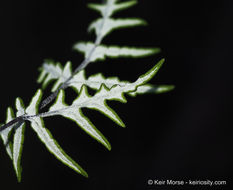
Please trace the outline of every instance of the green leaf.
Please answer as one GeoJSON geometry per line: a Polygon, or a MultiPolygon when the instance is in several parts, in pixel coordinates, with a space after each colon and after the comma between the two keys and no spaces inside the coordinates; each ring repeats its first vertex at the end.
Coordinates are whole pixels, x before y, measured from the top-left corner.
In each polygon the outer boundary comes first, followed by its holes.
{"type": "Polygon", "coordinates": [[[124,124],[117,114],[107,105],[106,100],[115,100],[120,101],[125,103],[126,101],[125,96],[124,98],[124,93],[135,92],[139,86],[143,85],[153,77],[157,72],[162,65],[165,60],[162,60],[157,64],[149,71],[146,74],[139,77],[137,81],[133,83],[127,83],[123,86],[118,85],[114,85],[111,89],[107,88],[103,83],[97,93],[93,96],[90,96],[87,91],[87,89],[85,85],[82,86],[79,95],[73,102],[70,106],[64,103],[64,92],[65,91],[61,90],[58,96],[56,101],[49,111],[48,116],[56,115],[60,115],[70,119],[74,121],[86,132],[95,139],[101,143],[110,150],[110,144],[106,139],[85,116],[81,113],[81,108],[88,108],[97,110],[104,114],[118,124],[124,128],[124,124]]]}
{"type": "Polygon", "coordinates": [[[80,92],[83,85],[85,85],[92,89],[97,90],[101,87],[102,83],[103,84],[109,89],[115,85],[125,86],[125,85],[129,83],[130,82],[124,81],[120,81],[119,78],[115,77],[112,77],[106,78],[100,73],[93,75],[91,75],[87,80],[86,77],[85,70],[83,70],[81,71],[75,75],[74,76],[69,83],[69,86],[73,87],[78,92],[80,92]]]}
{"type": "MultiPolygon", "coordinates": [[[[33,129],[37,134],[40,139],[45,145],[50,152],[59,160],[63,163],[82,175],[87,177],[88,176],[86,172],[74,161],[64,152],[52,136],[48,129],[45,128],[44,123],[42,118],[38,117],[32,117],[28,119],[31,123],[31,126],[33,129]]],[[[29,115],[36,115],[38,112],[38,105],[39,105],[42,94],[41,90],[38,90],[34,97],[33,98],[29,106],[27,107],[26,112],[29,115]]]]}
{"type": "MultiPolygon", "coordinates": [[[[87,79],[86,79],[84,70],[83,70],[81,71],[75,75],[69,83],[69,86],[73,87],[78,92],[80,92],[82,86],[85,85],[91,88],[91,89],[98,90],[101,86],[103,83],[107,88],[111,89],[114,85],[118,85],[122,87],[127,85],[131,83],[127,81],[120,81],[119,78],[115,77],[112,77],[106,78],[100,73],[91,76],[87,79]]],[[[137,88],[134,92],[129,92],[128,94],[132,96],[141,95],[141,94],[150,93],[156,94],[165,93],[170,91],[174,89],[174,86],[172,85],[157,85],[145,84],[147,85],[142,85],[137,88]]]]}
{"type": "MultiPolygon", "coordinates": [[[[22,170],[21,165],[21,160],[23,145],[24,140],[25,122],[21,123],[23,124],[18,125],[15,129],[15,131],[13,143],[13,163],[16,173],[18,181],[19,183],[21,180],[21,174],[22,170]]],[[[19,98],[17,98],[16,101],[16,107],[18,111],[17,112],[17,116],[21,116],[25,114],[25,109],[23,103],[23,101],[19,98]]]]}
{"type": "Polygon", "coordinates": [[[95,30],[96,36],[100,36],[100,38],[102,38],[106,36],[114,30],[124,28],[133,27],[142,25],[146,25],[146,21],[142,19],[136,18],[127,18],[121,19],[105,18],[101,18],[96,20],[89,25],[88,30],[90,32],[95,30]]]}
{"type": "MultiPolygon", "coordinates": [[[[1,136],[3,140],[3,142],[6,148],[6,150],[10,158],[12,159],[14,168],[15,169],[18,181],[19,183],[21,180],[21,168],[20,164],[22,151],[23,146],[24,134],[24,123],[16,122],[9,127],[1,131],[1,136]],[[10,138],[13,131],[15,131],[13,139],[13,141],[12,142],[10,138]]],[[[15,118],[12,108],[9,107],[7,110],[7,118],[6,123],[10,122],[11,121],[15,118]]],[[[20,107],[19,99],[17,98],[16,102],[16,106],[18,110],[17,115],[18,116],[20,116],[24,114],[24,111],[23,107],[20,107]]]]}
{"type": "MultiPolygon", "coordinates": [[[[135,58],[147,56],[155,54],[160,52],[160,49],[158,48],[144,48],[128,47],[124,47],[110,46],[108,47],[103,45],[98,45],[90,58],[90,61],[93,62],[97,60],[105,60],[107,56],[108,57],[114,58],[125,57],[130,57],[135,58]]],[[[82,42],[75,44],[73,48],[78,51],[84,54],[87,59],[90,54],[90,53],[95,46],[96,45],[91,42],[86,42],[88,43],[82,42]]]]}
{"type": "MultiPolygon", "coordinates": [[[[55,140],[50,132],[44,125],[43,117],[47,117],[51,116],[60,115],[74,121],[87,133],[110,150],[111,146],[107,139],[103,135],[82,112],[82,108],[94,109],[102,113],[122,127],[126,127],[123,122],[114,110],[107,105],[107,101],[113,100],[125,103],[127,102],[125,95],[135,96],[140,94],[149,93],[163,93],[171,90],[175,87],[171,85],[152,85],[147,82],[158,72],[164,61],[163,59],[145,74],[139,77],[135,82],[121,81],[116,77],[105,78],[102,74],[97,74],[86,78],[84,70],[80,71],[90,63],[99,60],[104,60],[108,57],[116,58],[121,57],[131,57],[136,58],[151,55],[160,52],[160,48],[146,48],[107,46],[101,44],[104,37],[114,30],[126,27],[132,27],[146,24],[145,21],[139,18],[119,18],[115,19],[111,16],[118,11],[128,8],[136,4],[136,0],[121,2],[117,0],[106,0],[104,4],[90,3],[88,7],[99,12],[102,17],[91,23],[88,29],[90,31],[94,31],[96,35],[96,39],[94,43],[88,42],[77,43],[74,47],[74,49],[84,54],[85,58],[79,67],[73,73],[71,67],[71,63],[67,62],[63,69],[60,63],[55,63],[50,60],[46,60],[41,69],[41,73],[38,79],[38,83],[42,83],[44,89],[52,80],[56,81],[51,91],[56,91],[63,83],[75,89],[79,94],[72,104],[68,105],[64,102],[65,94],[64,90],[60,91],[55,102],[50,108],[48,112],[38,113],[38,108],[42,95],[41,90],[38,90],[25,111],[22,99],[16,98],[17,118],[15,119],[13,111],[10,107],[7,110],[7,116],[6,125],[2,128],[0,134],[9,156],[13,161],[13,165],[19,182],[21,181],[21,161],[24,138],[25,124],[25,120],[30,121],[31,127],[37,134],[39,138],[50,152],[60,161],[82,175],[87,177],[87,173],[74,161],[65,153],[55,140]],[[88,94],[87,87],[91,88],[97,91],[93,97],[88,94]],[[13,146],[10,134],[14,131],[13,146]]],[[[43,102],[50,103],[53,96],[49,96],[50,97],[43,102]]]]}
{"type": "Polygon", "coordinates": [[[174,85],[155,85],[148,84],[140,86],[139,86],[136,91],[128,93],[130,95],[134,97],[135,96],[141,94],[149,93],[158,94],[165,93],[170,91],[174,89],[175,88],[174,85]]]}
{"type": "Polygon", "coordinates": [[[88,7],[99,12],[100,12],[103,17],[107,16],[109,17],[113,15],[113,13],[114,13],[121,10],[129,8],[135,5],[138,2],[135,0],[133,0],[120,3],[117,3],[117,0],[107,0],[106,4],[102,5],[104,4],[100,4],[92,3],[88,4],[88,7]]]}
{"type": "MultiPolygon", "coordinates": [[[[107,88],[111,88],[115,85],[125,86],[129,84],[131,82],[125,81],[121,81],[116,77],[112,77],[106,78],[100,73],[93,75],[91,75],[87,80],[85,74],[85,70],[83,70],[78,73],[70,80],[68,84],[69,86],[74,88],[77,92],[80,92],[83,85],[85,85],[92,89],[97,90],[101,87],[103,83],[107,88]]],[[[141,94],[150,93],[154,93],[156,94],[168,92],[174,89],[174,85],[155,85],[147,84],[145,85],[139,86],[136,90],[136,91],[128,93],[129,95],[134,96],[141,94]]],[[[46,64],[47,63],[44,63],[41,70],[45,70],[47,74],[52,70],[56,70],[57,66],[55,65],[50,65],[50,70],[46,70],[48,68],[46,64]]],[[[66,68],[70,68],[68,73],[72,73],[71,68],[71,64],[72,63],[68,62],[63,70],[62,66],[58,66],[62,69],[61,73],[66,73],[66,68]]],[[[66,76],[68,80],[69,75],[63,75],[63,77],[58,76],[58,81],[65,80],[66,80],[66,76]]],[[[61,83],[60,82],[56,82],[52,90],[55,91],[58,87],[61,83]],[[58,85],[56,85],[56,84],[60,84],[58,85]]]]}
{"type": "Polygon", "coordinates": [[[51,81],[55,79],[59,79],[65,77],[63,76],[64,70],[63,71],[62,67],[60,63],[55,64],[54,62],[50,60],[46,60],[43,65],[41,69],[40,67],[41,73],[37,81],[39,83],[43,82],[42,86],[43,90],[51,81]]]}
{"type": "Polygon", "coordinates": [[[134,0],[133,0],[120,3],[116,3],[119,1],[115,0],[107,0],[105,4],[98,4],[92,3],[88,4],[88,7],[101,13],[102,18],[100,18],[91,23],[88,29],[88,31],[90,31],[94,30],[96,34],[96,36],[100,39],[102,39],[113,30],[122,28],[127,27],[132,27],[140,25],[145,25],[146,23],[144,20],[136,18],[135,18],[114,19],[110,17],[116,12],[121,10],[126,9],[136,4],[138,2],[134,0]]]}
{"type": "Polygon", "coordinates": [[[72,74],[71,62],[69,60],[66,64],[64,68],[64,70],[60,63],[54,64],[54,63],[50,61],[46,61],[42,66],[40,69],[41,73],[37,81],[38,83],[42,83],[43,81],[42,88],[45,88],[51,80],[55,80],[56,78],[56,83],[54,84],[52,88],[52,92],[56,91],[60,85],[64,83],[72,74]]]}
{"type": "MultiPolygon", "coordinates": [[[[90,98],[85,89],[80,93],[80,94],[78,98],[75,100],[71,106],[66,105],[64,102],[64,91],[62,90],[59,94],[55,103],[50,109],[49,111],[53,112],[54,110],[54,115],[60,115],[70,119],[77,123],[85,132],[102,144],[108,149],[110,150],[111,149],[111,145],[101,132],[91,123],[89,119],[84,116],[81,110],[81,108],[85,107],[89,107],[92,105],[86,104],[84,103],[90,98]],[[83,105],[79,105],[83,103],[83,105]]],[[[114,119],[120,123],[121,123],[120,119],[119,122],[115,116],[114,119]]],[[[98,104],[98,102],[95,104],[100,106],[98,107],[102,106],[102,104],[98,104]]],[[[98,110],[97,106],[96,107],[98,110]]]]}
{"type": "MultiPolygon", "coordinates": [[[[4,143],[8,156],[9,154],[10,159],[14,158],[13,157],[12,142],[10,140],[10,136],[12,132],[15,125],[15,124],[7,128],[2,131],[1,132],[0,134],[3,141],[3,145],[4,143]]],[[[7,112],[7,116],[6,123],[7,123],[14,119],[15,117],[13,111],[11,107],[8,107],[7,112]]]]}

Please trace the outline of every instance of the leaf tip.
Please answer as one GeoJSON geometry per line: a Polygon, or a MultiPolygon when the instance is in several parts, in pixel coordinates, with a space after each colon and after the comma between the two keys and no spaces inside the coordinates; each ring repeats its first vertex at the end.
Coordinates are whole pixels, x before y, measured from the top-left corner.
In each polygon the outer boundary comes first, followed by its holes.
{"type": "MultiPolygon", "coordinates": [[[[163,58],[150,70],[156,71],[156,72],[161,68],[165,61],[165,58],[163,58]]],[[[150,72],[150,71],[149,70],[149,72],[150,72]]]]}
{"type": "Polygon", "coordinates": [[[152,54],[156,54],[161,52],[161,48],[152,48],[151,50],[152,54]]]}
{"type": "Polygon", "coordinates": [[[105,146],[110,152],[111,150],[111,145],[107,139],[105,138],[107,137],[102,136],[103,140],[102,141],[98,140],[101,144],[105,146]]]}
{"type": "Polygon", "coordinates": [[[125,126],[124,122],[120,123],[122,124],[121,127],[126,128],[126,124],[125,126]]]}
{"type": "Polygon", "coordinates": [[[89,177],[87,173],[87,172],[84,171],[80,174],[87,178],[89,177]]]}
{"type": "Polygon", "coordinates": [[[22,179],[21,178],[21,174],[19,173],[17,173],[17,182],[20,183],[21,183],[22,179]]]}
{"type": "Polygon", "coordinates": [[[111,151],[112,148],[110,143],[108,143],[108,146],[106,146],[109,151],[111,151]]]}
{"type": "Polygon", "coordinates": [[[167,87],[167,91],[171,91],[175,89],[175,85],[168,85],[167,87]]]}

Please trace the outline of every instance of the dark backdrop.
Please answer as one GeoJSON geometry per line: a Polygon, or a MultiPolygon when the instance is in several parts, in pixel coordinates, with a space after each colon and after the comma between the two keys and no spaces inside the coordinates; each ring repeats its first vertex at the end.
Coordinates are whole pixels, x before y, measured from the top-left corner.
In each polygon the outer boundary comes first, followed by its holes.
{"type": "MultiPolygon", "coordinates": [[[[64,150],[88,172],[90,178],[86,179],[62,164],[51,155],[30,128],[26,127],[25,142],[22,159],[23,173],[23,180],[21,184],[17,183],[11,162],[5,152],[3,145],[0,145],[0,180],[1,188],[17,189],[58,189],[65,187],[72,189],[171,189],[168,185],[160,187],[147,185],[147,179],[207,180],[226,180],[229,185],[232,172],[231,139],[233,95],[232,87],[232,71],[233,57],[232,53],[233,35],[233,4],[232,0],[210,1],[197,1],[139,0],[139,5],[129,10],[118,13],[115,17],[142,17],[148,21],[149,26],[132,29],[125,29],[116,31],[106,38],[104,43],[137,46],[156,46],[161,47],[162,53],[152,57],[136,59],[120,59],[116,60],[108,59],[104,62],[95,63],[87,67],[87,75],[99,72],[103,72],[106,76],[119,76],[123,79],[132,81],[152,67],[161,58],[166,57],[166,63],[157,75],[151,82],[155,84],[176,84],[176,89],[170,93],[159,95],[146,95],[135,98],[128,97],[128,103],[109,102],[109,105],[117,111],[127,126],[126,130],[122,129],[101,114],[85,109],[84,112],[111,142],[113,148],[110,152],[87,135],[72,122],[60,117],[45,119],[45,123],[64,150]]],[[[0,6],[1,20],[1,31],[0,36],[1,54],[0,59],[1,103],[0,115],[1,121],[5,121],[5,111],[8,106],[13,106],[16,96],[22,97],[26,105],[39,86],[36,82],[39,68],[45,58],[51,58],[64,64],[67,60],[71,60],[75,68],[82,60],[82,56],[71,50],[72,45],[79,40],[94,40],[94,34],[89,35],[85,32],[89,22],[96,18],[98,14],[86,8],[86,3],[91,1],[68,0],[64,1],[46,0],[9,0],[0,6]]],[[[67,90],[70,103],[75,93],[71,90],[67,90]]],[[[200,186],[189,187],[184,188],[199,189],[200,186]]],[[[219,189],[228,188],[222,185],[219,189]]],[[[48,95],[50,91],[46,91],[44,95],[48,95]]]]}

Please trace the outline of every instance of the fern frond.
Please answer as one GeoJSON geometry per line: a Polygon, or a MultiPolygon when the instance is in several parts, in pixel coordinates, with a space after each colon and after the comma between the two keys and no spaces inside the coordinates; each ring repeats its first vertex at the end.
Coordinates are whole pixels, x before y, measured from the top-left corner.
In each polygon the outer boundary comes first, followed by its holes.
{"type": "Polygon", "coordinates": [[[118,4],[116,0],[107,0],[105,4],[89,4],[89,8],[96,10],[100,12],[102,17],[91,23],[88,29],[88,31],[95,31],[96,35],[97,36],[101,39],[102,39],[109,34],[112,30],[128,27],[132,27],[141,25],[145,25],[147,23],[143,20],[138,18],[135,18],[114,19],[110,16],[112,16],[114,12],[122,10],[130,7],[136,4],[136,1],[129,1],[124,3],[120,3],[118,4]]]}
{"type": "MultiPolygon", "coordinates": [[[[20,122],[12,125],[3,131],[1,133],[1,137],[5,146],[7,152],[10,158],[13,162],[13,164],[16,174],[17,178],[20,183],[21,179],[21,168],[20,164],[21,160],[21,155],[23,146],[24,136],[24,123],[20,122]],[[10,137],[14,131],[14,134],[13,141],[12,141],[10,137]]],[[[10,122],[11,121],[15,118],[14,114],[13,109],[9,107],[7,110],[7,116],[6,123],[10,122]]],[[[16,102],[17,112],[17,116],[20,116],[24,114],[24,112],[20,106],[19,100],[17,98],[16,102]]]]}
{"type": "Polygon", "coordinates": [[[42,88],[44,89],[52,80],[56,80],[56,82],[52,88],[52,92],[53,92],[63,83],[72,75],[71,62],[67,62],[64,68],[62,67],[60,63],[56,63],[56,65],[53,61],[49,60],[45,60],[45,62],[44,63],[40,69],[41,73],[37,81],[38,83],[42,83],[42,88]]]}
{"type": "MultiPolygon", "coordinates": [[[[29,120],[31,122],[31,126],[32,128],[37,134],[40,139],[45,145],[50,152],[59,160],[77,172],[87,177],[87,173],[74,161],[64,152],[52,136],[48,129],[45,128],[43,119],[39,117],[28,117],[27,120],[29,120]]],[[[32,99],[31,102],[27,108],[26,111],[27,114],[32,116],[38,114],[38,108],[42,95],[42,94],[41,90],[38,90],[35,95],[32,99]]]]}
{"type": "Polygon", "coordinates": [[[72,48],[84,54],[85,58],[89,62],[93,62],[99,60],[103,60],[107,57],[113,57],[111,58],[122,57],[130,57],[135,58],[139,57],[152,55],[160,52],[160,48],[147,48],[125,47],[111,46],[100,45],[100,43],[111,31],[122,28],[131,27],[142,25],[144,25],[147,23],[143,19],[137,18],[120,18],[116,19],[112,18],[113,13],[130,7],[136,4],[136,0],[120,3],[116,0],[107,0],[105,4],[94,4],[92,3],[87,6],[90,8],[96,10],[101,13],[102,17],[92,22],[88,28],[88,31],[95,31],[96,39],[95,43],[89,42],[80,42],[74,45],[72,48]]]}
{"type": "Polygon", "coordinates": [[[109,34],[114,30],[123,28],[139,26],[140,25],[146,25],[146,23],[144,20],[136,18],[121,19],[105,18],[101,18],[97,20],[90,24],[89,28],[88,26],[88,31],[91,32],[91,31],[95,31],[96,36],[100,36],[102,39],[109,34]]]}
{"type": "MultiPolygon", "coordinates": [[[[13,158],[12,141],[10,140],[10,136],[12,132],[15,125],[13,125],[9,127],[0,133],[3,143],[5,146],[7,153],[11,160],[13,158]]],[[[7,114],[6,123],[7,123],[14,119],[15,117],[13,110],[11,107],[8,107],[7,110],[6,116],[7,114]]]]}
{"type": "MultiPolygon", "coordinates": [[[[143,57],[158,53],[160,52],[160,49],[158,48],[145,48],[127,47],[107,46],[103,45],[99,45],[92,54],[90,61],[93,62],[99,60],[103,61],[104,60],[108,57],[114,58],[127,57],[136,58],[143,57]]],[[[89,55],[91,51],[95,46],[95,44],[91,42],[86,42],[88,43],[82,42],[80,42],[75,45],[74,46],[73,48],[79,52],[83,53],[86,59],[89,55]]]]}
{"type": "MultiPolygon", "coordinates": [[[[35,95],[32,99],[28,107],[25,109],[23,105],[23,101],[19,98],[16,99],[17,116],[24,116],[22,120],[30,120],[32,128],[37,134],[40,139],[45,145],[50,152],[59,160],[77,172],[87,177],[88,176],[86,172],[74,161],[66,154],[52,136],[48,129],[45,129],[43,119],[40,117],[35,117],[38,113],[38,107],[42,94],[41,90],[38,90],[35,95]]],[[[6,129],[1,131],[1,135],[4,141],[5,146],[8,153],[13,162],[13,163],[19,183],[21,180],[21,174],[22,170],[20,165],[23,145],[24,138],[25,122],[20,122],[22,123],[17,123],[6,129]],[[11,142],[8,142],[10,133],[15,129],[13,146],[12,148],[11,142]]],[[[15,118],[14,117],[13,112],[11,108],[8,108],[7,113],[7,123],[15,118]]]]}
{"type": "Polygon", "coordinates": [[[136,91],[132,92],[129,92],[128,94],[134,97],[137,95],[148,93],[159,94],[168,92],[174,89],[176,87],[173,85],[155,85],[147,84],[145,85],[139,86],[136,91]]]}
{"type": "MultiPolygon", "coordinates": [[[[97,90],[101,87],[102,83],[103,84],[108,88],[112,88],[115,84],[116,85],[124,86],[130,83],[127,81],[121,81],[116,77],[112,77],[106,78],[100,73],[90,76],[87,80],[85,74],[85,70],[83,70],[73,76],[73,78],[69,81],[68,86],[73,87],[76,91],[80,92],[82,85],[85,85],[92,89],[97,90]]],[[[67,62],[64,68],[64,70],[62,67],[60,63],[55,64],[54,62],[50,61],[47,63],[46,61],[42,66],[40,70],[41,70],[41,74],[38,80],[38,82],[43,83],[43,87],[47,86],[48,83],[52,80],[57,80],[52,88],[52,92],[56,91],[60,85],[70,77],[72,72],[72,67],[71,62],[67,62]]],[[[134,92],[128,93],[129,95],[134,96],[137,94],[153,93],[155,94],[164,93],[169,91],[173,89],[175,87],[172,85],[156,85],[146,84],[148,85],[143,85],[137,88],[138,89],[134,92]]]]}
{"type": "Polygon", "coordinates": [[[44,113],[42,116],[44,117],[58,115],[68,118],[74,121],[87,133],[92,137],[105,146],[106,148],[111,149],[110,143],[107,140],[96,128],[83,114],[81,110],[83,108],[88,108],[97,110],[104,114],[115,122],[124,128],[124,124],[117,114],[110,108],[108,106],[106,102],[108,100],[114,100],[119,101],[125,103],[127,102],[124,95],[131,92],[135,92],[139,86],[143,85],[153,77],[157,72],[162,65],[165,60],[162,60],[157,64],[149,71],[146,74],[139,77],[137,81],[133,83],[128,83],[123,86],[119,85],[114,85],[109,89],[106,85],[102,84],[100,88],[94,96],[90,96],[87,91],[86,85],[82,85],[81,91],[78,97],[73,102],[71,105],[67,105],[64,101],[64,91],[62,90],[59,94],[55,103],[50,109],[48,113],[44,113]]]}
{"type": "MultiPolygon", "coordinates": [[[[15,126],[15,132],[13,142],[13,164],[16,172],[17,178],[20,183],[21,180],[21,174],[22,170],[21,165],[21,160],[23,145],[24,141],[25,123],[26,122],[20,122],[16,128],[15,126]]],[[[16,106],[17,112],[16,114],[17,116],[21,116],[25,114],[25,109],[23,103],[23,101],[19,98],[17,98],[16,101],[16,106]]]]}
{"type": "Polygon", "coordinates": [[[63,78],[63,69],[60,63],[55,64],[52,60],[45,60],[45,63],[47,64],[43,64],[43,68],[38,69],[41,71],[41,72],[37,82],[40,83],[43,81],[43,88],[45,88],[51,80],[61,78],[59,77],[63,78]]]}
{"type": "Polygon", "coordinates": [[[94,43],[90,42],[80,42],[75,45],[74,49],[84,54],[85,59],[73,72],[71,62],[67,62],[63,69],[60,63],[56,63],[47,59],[40,69],[41,73],[38,79],[38,83],[42,83],[43,90],[51,81],[55,81],[52,90],[53,94],[46,98],[41,104],[40,110],[56,98],[55,103],[50,107],[48,112],[39,113],[38,107],[42,96],[42,91],[39,89],[32,99],[28,107],[25,108],[22,100],[17,97],[15,105],[17,110],[15,118],[12,108],[7,108],[7,115],[6,124],[0,126],[0,134],[6,149],[7,153],[12,161],[19,183],[21,180],[21,159],[24,140],[25,121],[29,121],[32,128],[49,151],[60,161],[82,175],[88,177],[87,173],[73,160],[64,152],[53,137],[49,130],[45,127],[43,118],[59,115],[72,120],[93,138],[105,146],[110,151],[111,145],[104,136],[82,112],[82,108],[94,109],[102,113],[120,126],[125,128],[125,125],[116,112],[107,105],[107,101],[113,100],[125,103],[127,102],[125,95],[129,95],[133,97],[137,95],[148,93],[163,93],[171,90],[175,87],[172,85],[152,85],[147,83],[158,71],[164,62],[164,59],[160,60],[154,67],[145,74],[139,77],[135,82],[121,81],[116,77],[105,78],[102,74],[96,74],[86,78],[84,69],[90,62],[94,62],[100,60],[104,60],[108,57],[116,58],[121,57],[131,57],[135,58],[144,56],[148,56],[159,52],[160,48],[149,48],[121,47],[110,45],[106,46],[101,43],[103,39],[112,31],[121,28],[143,25],[147,22],[139,18],[112,18],[113,14],[121,10],[129,8],[136,4],[137,0],[131,0],[124,2],[120,2],[117,0],[106,0],[104,4],[90,3],[88,7],[99,12],[102,17],[92,22],[87,30],[91,31],[95,31],[96,39],[94,43]],[[69,105],[65,103],[65,88],[72,87],[78,92],[78,97],[69,105]],[[96,90],[96,93],[92,96],[88,94],[87,87],[96,90]],[[12,132],[13,133],[13,141],[11,137],[12,132]]]}
{"type": "Polygon", "coordinates": [[[126,1],[128,2],[117,3],[118,0],[108,0],[106,4],[104,5],[100,4],[90,3],[88,5],[89,8],[97,11],[101,13],[102,17],[105,17],[105,15],[111,16],[118,11],[126,9],[131,7],[137,4],[137,1],[136,0],[126,1]],[[108,4],[111,6],[108,6],[108,11],[106,11],[106,5],[108,4]]]}
{"type": "Polygon", "coordinates": [[[111,16],[112,16],[114,12],[124,9],[128,8],[136,4],[136,1],[133,0],[121,3],[116,0],[106,0],[106,4],[89,4],[89,7],[100,12],[101,12],[102,18],[98,19],[90,25],[89,29],[94,29],[96,32],[96,39],[94,43],[90,42],[81,42],[76,44],[73,48],[78,51],[84,54],[85,58],[81,64],[72,72],[66,64],[65,68],[68,68],[62,71],[60,64],[44,64],[41,70],[42,71],[38,80],[39,83],[43,81],[42,88],[45,88],[52,79],[58,79],[52,90],[54,93],[42,102],[41,107],[42,108],[50,102],[55,99],[59,91],[58,90],[67,88],[71,84],[70,82],[76,74],[87,66],[91,62],[99,60],[103,60],[107,57],[115,57],[113,58],[122,57],[131,57],[135,58],[139,57],[148,56],[160,52],[160,48],[142,48],[130,47],[106,46],[100,43],[103,39],[111,30],[125,26],[131,26],[136,24],[136,22],[141,24],[146,23],[140,19],[128,19],[130,18],[114,20],[111,16]]]}

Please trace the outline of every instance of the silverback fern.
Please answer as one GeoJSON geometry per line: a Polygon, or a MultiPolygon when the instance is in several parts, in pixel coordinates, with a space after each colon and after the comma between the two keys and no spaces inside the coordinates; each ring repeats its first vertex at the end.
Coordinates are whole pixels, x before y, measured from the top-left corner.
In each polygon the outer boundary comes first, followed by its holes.
{"type": "Polygon", "coordinates": [[[96,36],[95,42],[80,42],[74,45],[74,49],[84,54],[84,60],[73,72],[69,61],[63,68],[59,63],[55,63],[50,60],[46,60],[40,69],[40,75],[38,79],[38,83],[42,83],[43,90],[52,79],[56,81],[52,89],[52,94],[41,102],[42,96],[42,90],[38,89],[28,106],[24,106],[22,99],[16,98],[15,106],[17,111],[15,116],[12,108],[7,108],[7,116],[6,123],[1,125],[0,130],[0,134],[6,149],[7,153],[12,161],[19,183],[21,180],[21,156],[23,147],[25,126],[25,122],[29,121],[32,128],[37,134],[40,139],[51,153],[59,160],[77,172],[87,177],[87,173],[63,151],[44,124],[43,117],[51,117],[59,115],[72,120],[88,134],[102,144],[109,150],[111,149],[110,143],[82,112],[82,108],[87,108],[99,111],[111,119],[122,127],[126,127],[123,122],[116,113],[107,105],[106,101],[114,100],[126,103],[127,101],[124,95],[135,96],[139,94],[150,93],[159,93],[166,92],[174,88],[172,85],[152,85],[147,83],[158,72],[165,59],[160,60],[154,67],[145,74],[140,76],[135,82],[120,81],[117,77],[105,78],[102,74],[98,74],[85,78],[85,69],[89,63],[104,59],[108,57],[118,58],[119,57],[130,57],[135,58],[155,54],[161,51],[157,48],[141,48],[129,47],[107,46],[102,44],[103,39],[111,32],[116,29],[144,25],[146,21],[136,18],[126,18],[116,19],[112,18],[113,14],[118,11],[128,8],[136,4],[136,0],[131,0],[123,2],[116,0],[107,0],[102,4],[96,4],[94,3],[88,4],[88,7],[100,13],[101,17],[90,24],[88,31],[94,31],[96,36]],[[78,94],[76,98],[70,106],[64,102],[65,88],[72,87],[78,94]],[[47,112],[41,112],[42,108],[47,107],[55,98],[56,100],[47,112]],[[87,93],[87,88],[95,89],[96,93],[92,96],[87,93]],[[13,139],[9,138],[12,134],[13,139]]]}

